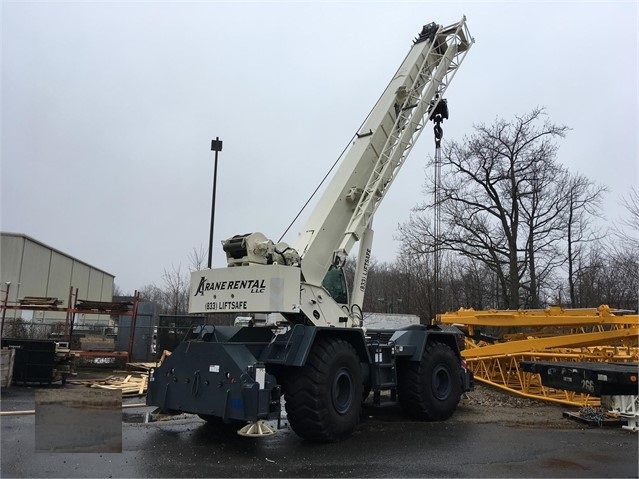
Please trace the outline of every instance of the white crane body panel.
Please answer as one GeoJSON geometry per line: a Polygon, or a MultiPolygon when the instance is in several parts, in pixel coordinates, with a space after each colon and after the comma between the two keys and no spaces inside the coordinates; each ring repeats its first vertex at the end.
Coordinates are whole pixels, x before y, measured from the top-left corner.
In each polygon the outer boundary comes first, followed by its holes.
{"type": "Polygon", "coordinates": [[[261,312],[298,313],[300,300],[300,269],[295,267],[279,265],[252,265],[250,269],[242,268],[227,268],[207,270],[192,273],[191,284],[192,288],[190,305],[192,310],[207,313],[257,313],[261,312]]]}

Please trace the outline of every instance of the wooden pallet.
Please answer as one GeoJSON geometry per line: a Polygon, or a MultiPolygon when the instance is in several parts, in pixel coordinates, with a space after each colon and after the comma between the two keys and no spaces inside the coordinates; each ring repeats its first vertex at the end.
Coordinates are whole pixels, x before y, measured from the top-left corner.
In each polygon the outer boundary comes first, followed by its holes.
{"type": "Polygon", "coordinates": [[[127,369],[130,369],[138,371],[148,371],[161,365],[165,358],[171,355],[171,352],[167,350],[164,350],[161,356],[157,362],[130,362],[126,364],[127,369]]]}
{"type": "Polygon", "coordinates": [[[126,363],[126,369],[137,371],[148,371],[153,368],[157,367],[157,363],[155,362],[128,362],[130,363],[126,363]]]}
{"type": "Polygon", "coordinates": [[[148,370],[161,364],[163,360],[172,353],[166,349],[161,356],[157,363],[127,363],[127,367],[144,371],[127,375],[124,377],[113,375],[104,379],[72,380],[66,381],[71,384],[82,385],[93,388],[112,389],[121,389],[123,396],[138,396],[146,394],[148,383],[148,370]]]}
{"type": "Polygon", "coordinates": [[[76,380],[69,380],[68,383],[78,385],[82,385],[93,388],[97,388],[113,390],[118,389],[122,390],[122,396],[137,396],[144,395],[146,392],[148,384],[148,376],[145,374],[134,375],[130,374],[125,377],[114,376],[110,376],[104,379],[76,380]]]}

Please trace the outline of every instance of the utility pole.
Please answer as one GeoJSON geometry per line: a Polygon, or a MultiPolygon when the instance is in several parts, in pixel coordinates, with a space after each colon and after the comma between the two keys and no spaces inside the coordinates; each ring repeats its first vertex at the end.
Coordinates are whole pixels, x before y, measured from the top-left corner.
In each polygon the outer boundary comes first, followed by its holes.
{"type": "Polygon", "coordinates": [[[211,150],[215,152],[214,169],[213,185],[211,214],[210,229],[209,248],[208,255],[208,268],[210,269],[212,266],[212,252],[213,242],[214,222],[215,210],[216,192],[217,174],[217,170],[218,152],[222,151],[222,146],[223,142],[217,136],[216,139],[211,141],[211,150]]]}

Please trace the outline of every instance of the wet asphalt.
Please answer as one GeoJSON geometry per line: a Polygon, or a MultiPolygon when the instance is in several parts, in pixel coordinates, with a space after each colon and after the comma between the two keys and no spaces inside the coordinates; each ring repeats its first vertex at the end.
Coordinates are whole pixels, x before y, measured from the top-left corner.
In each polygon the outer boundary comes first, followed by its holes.
{"type": "MultiPolygon", "coordinates": [[[[486,477],[638,477],[638,433],[615,428],[593,428],[562,418],[558,407],[556,420],[543,422],[527,421],[524,409],[518,421],[486,421],[478,407],[464,406],[463,401],[454,417],[445,422],[433,423],[416,422],[406,419],[395,406],[378,409],[366,407],[361,423],[351,438],[340,443],[314,444],[302,440],[288,428],[285,419],[275,435],[263,438],[247,438],[237,435],[234,429],[221,429],[207,424],[196,416],[183,415],[167,420],[145,423],[150,407],[125,409],[122,417],[122,453],[76,453],[40,452],[35,450],[35,415],[1,417],[1,477],[133,477],[486,477]]],[[[1,392],[2,411],[35,409],[34,387],[13,386],[1,392]]],[[[122,402],[143,403],[145,398],[127,398],[122,402]]]]}

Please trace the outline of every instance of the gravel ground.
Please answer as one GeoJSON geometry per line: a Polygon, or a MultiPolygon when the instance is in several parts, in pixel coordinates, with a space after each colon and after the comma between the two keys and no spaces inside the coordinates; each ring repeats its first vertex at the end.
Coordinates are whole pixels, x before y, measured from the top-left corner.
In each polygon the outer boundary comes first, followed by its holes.
{"type": "Polygon", "coordinates": [[[493,407],[522,408],[552,406],[552,409],[556,409],[555,405],[545,401],[526,398],[482,383],[476,382],[474,390],[465,394],[462,398],[462,403],[468,405],[474,406],[493,407]]]}
{"type": "Polygon", "coordinates": [[[508,424],[522,426],[550,428],[579,428],[588,427],[581,423],[564,417],[563,412],[568,411],[577,412],[580,408],[545,401],[526,398],[476,381],[474,390],[463,395],[458,408],[456,412],[450,420],[463,422],[508,424]]]}

